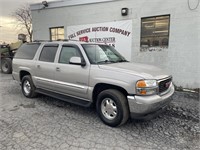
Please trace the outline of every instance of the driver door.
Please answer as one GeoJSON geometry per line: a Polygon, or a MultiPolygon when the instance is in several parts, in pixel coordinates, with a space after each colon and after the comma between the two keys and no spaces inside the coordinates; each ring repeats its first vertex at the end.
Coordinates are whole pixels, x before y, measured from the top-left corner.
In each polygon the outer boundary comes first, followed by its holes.
{"type": "Polygon", "coordinates": [[[55,89],[60,93],[86,99],[88,98],[88,93],[87,95],[88,90],[89,80],[89,67],[88,65],[84,66],[72,64],[69,63],[71,58],[75,56],[75,57],[79,57],[83,58],[79,48],[75,45],[63,45],[61,49],[59,58],[57,63],[56,64],[55,80],[57,84],[55,84],[55,89]]]}

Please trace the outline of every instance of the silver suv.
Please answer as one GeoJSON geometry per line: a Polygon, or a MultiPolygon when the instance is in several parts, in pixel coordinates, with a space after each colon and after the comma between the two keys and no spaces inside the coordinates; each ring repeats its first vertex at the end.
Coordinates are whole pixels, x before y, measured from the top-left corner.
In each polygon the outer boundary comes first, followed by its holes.
{"type": "Polygon", "coordinates": [[[24,95],[29,98],[35,97],[37,93],[41,93],[47,95],[72,103],[88,107],[94,104],[101,120],[106,124],[113,127],[121,125],[127,121],[129,117],[139,119],[149,119],[160,113],[169,103],[172,99],[171,97],[174,92],[174,87],[172,83],[172,77],[166,74],[160,69],[153,66],[129,62],[112,47],[104,44],[96,44],[71,41],[60,41],[56,42],[41,42],[27,43],[21,46],[17,52],[13,61],[13,78],[21,83],[21,88],[24,95]]]}

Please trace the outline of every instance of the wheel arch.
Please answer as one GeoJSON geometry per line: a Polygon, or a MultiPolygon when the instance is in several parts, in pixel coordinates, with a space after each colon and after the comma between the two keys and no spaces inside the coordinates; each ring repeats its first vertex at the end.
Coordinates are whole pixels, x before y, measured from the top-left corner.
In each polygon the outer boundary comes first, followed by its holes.
{"type": "Polygon", "coordinates": [[[29,71],[21,70],[19,74],[20,79],[20,83],[22,81],[23,77],[27,75],[31,75],[29,71]]]}
{"type": "Polygon", "coordinates": [[[103,83],[99,83],[95,85],[92,95],[93,103],[95,104],[97,100],[98,94],[105,90],[110,89],[115,89],[121,92],[126,96],[128,95],[128,92],[123,88],[119,86],[111,84],[103,83]]]}

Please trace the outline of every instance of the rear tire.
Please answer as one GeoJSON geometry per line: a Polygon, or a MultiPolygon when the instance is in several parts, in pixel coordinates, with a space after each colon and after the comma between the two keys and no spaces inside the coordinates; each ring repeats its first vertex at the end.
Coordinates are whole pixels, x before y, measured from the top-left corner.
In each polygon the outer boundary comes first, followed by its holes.
{"type": "Polygon", "coordinates": [[[12,72],[12,60],[9,58],[3,58],[1,61],[1,72],[2,72],[6,74],[11,74],[12,72]]]}
{"type": "Polygon", "coordinates": [[[102,91],[99,95],[98,94],[96,105],[97,112],[101,120],[107,125],[114,127],[122,125],[127,122],[127,121],[129,117],[129,112],[128,103],[126,98],[124,94],[123,95],[120,91],[113,89],[110,89],[102,91]]]}
{"type": "Polygon", "coordinates": [[[27,75],[22,78],[22,82],[21,86],[22,92],[24,96],[29,98],[33,98],[37,96],[37,93],[35,92],[36,88],[34,85],[34,84],[30,75],[27,75]]]}

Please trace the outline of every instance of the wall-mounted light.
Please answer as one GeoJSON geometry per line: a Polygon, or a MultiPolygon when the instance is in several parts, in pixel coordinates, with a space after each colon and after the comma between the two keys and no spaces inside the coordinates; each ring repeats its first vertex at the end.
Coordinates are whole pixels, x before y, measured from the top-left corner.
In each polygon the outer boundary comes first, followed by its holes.
{"type": "Polygon", "coordinates": [[[122,8],[121,11],[121,15],[123,16],[127,16],[128,14],[128,8],[122,8]]]}
{"type": "Polygon", "coordinates": [[[48,7],[48,2],[46,1],[42,1],[42,5],[45,7],[43,8],[48,7]]]}

